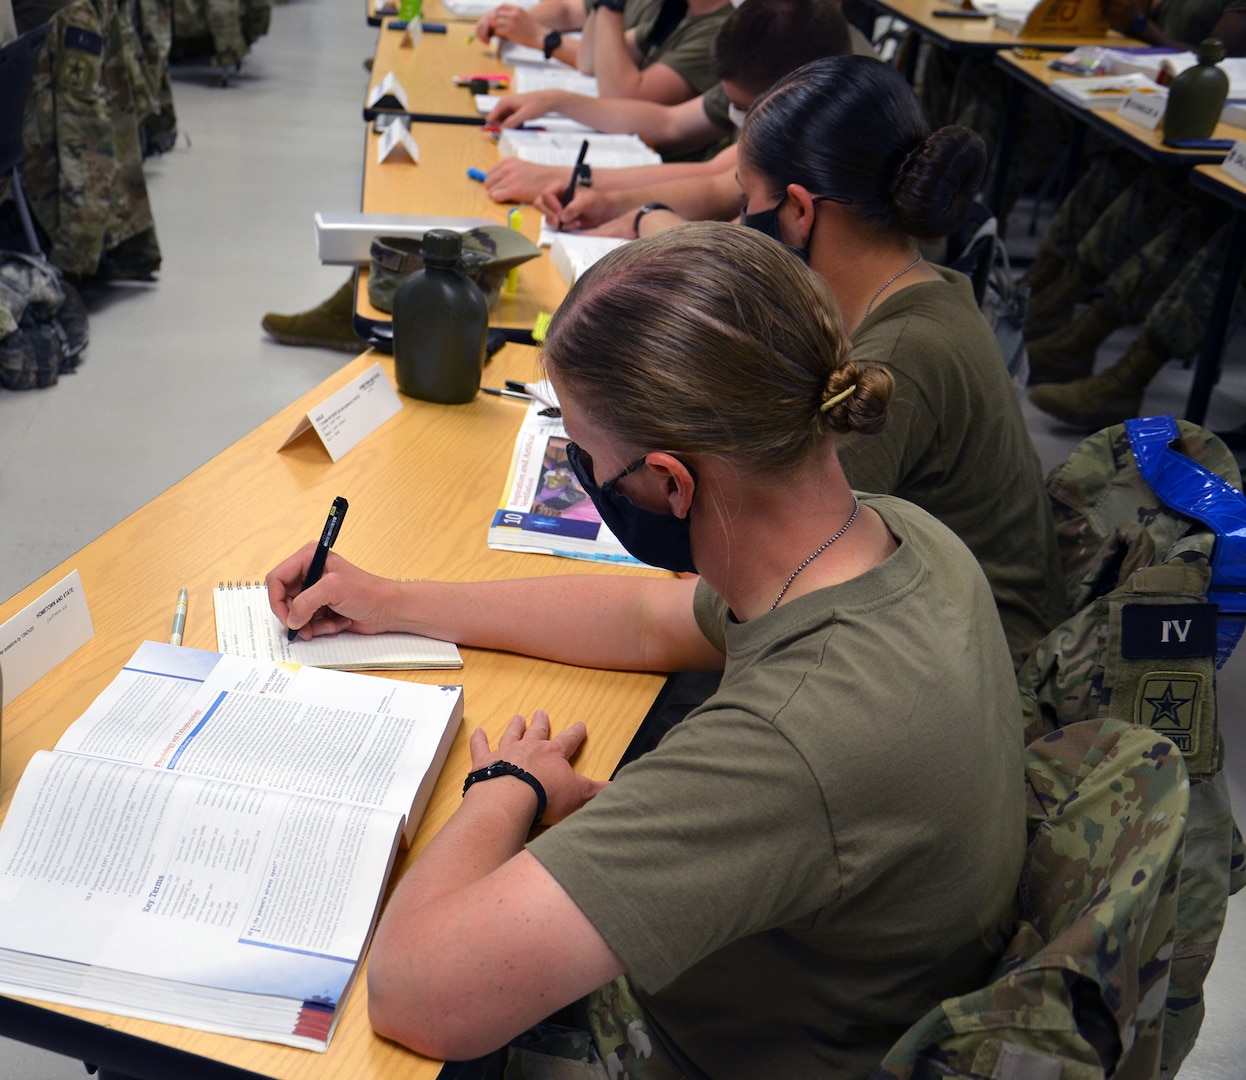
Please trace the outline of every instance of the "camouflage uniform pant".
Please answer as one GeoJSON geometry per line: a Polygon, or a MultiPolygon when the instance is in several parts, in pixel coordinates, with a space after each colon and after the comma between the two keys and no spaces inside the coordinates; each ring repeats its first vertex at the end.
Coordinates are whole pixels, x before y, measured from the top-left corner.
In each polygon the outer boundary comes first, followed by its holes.
{"type": "Polygon", "coordinates": [[[573,1008],[576,1028],[548,1022],[537,1025],[510,1044],[506,1053],[505,1080],[683,1080],[684,1074],[665,1053],[657,1040],[651,1037],[648,1022],[625,977],[620,977],[588,995],[573,1008]]]}
{"type": "MultiPolygon", "coordinates": [[[[1226,223],[1193,256],[1170,282],[1145,316],[1144,332],[1153,346],[1173,357],[1192,358],[1200,351],[1219,283],[1221,268],[1226,257],[1231,227],[1226,223]]],[[[1232,311],[1230,326],[1246,313],[1246,296],[1239,281],[1232,311]]]]}
{"type": "MultiPolygon", "coordinates": [[[[1010,80],[990,59],[975,55],[958,56],[932,46],[926,54],[922,72],[921,98],[929,121],[935,128],[948,124],[961,124],[977,132],[986,142],[989,161],[995,161],[1005,122],[1010,80]]],[[[1068,143],[1073,122],[1066,112],[1035,94],[1025,92],[1022,96],[1017,132],[1017,145],[1025,147],[1025,153],[1015,153],[1011,162],[1005,194],[1005,213],[1019,194],[1038,188],[1057,162],[1060,148],[1068,143]]]]}
{"type": "Polygon", "coordinates": [[[1226,216],[1222,203],[1187,190],[1184,171],[1150,167],[1128,152],[1121,151],[1100,156],[1065,199],[1044,236],[1039,256],[1052,255],[1075,267],[1085,278],[1103,282],[1106,298],[1125,322],[1141,322],[1171,282],[1175,280],[1226,216]]]}

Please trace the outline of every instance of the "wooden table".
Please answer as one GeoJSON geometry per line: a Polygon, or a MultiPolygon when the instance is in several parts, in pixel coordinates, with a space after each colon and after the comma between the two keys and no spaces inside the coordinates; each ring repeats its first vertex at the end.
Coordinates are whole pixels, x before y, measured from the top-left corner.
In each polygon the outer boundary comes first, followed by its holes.
{"type": "MultiPolygon", "coordinates": [[[[994,62],[1011,77],[1009,115],[999,146],[992,202],[997,211],[1002,201],[1008,163],[1014,148],[1019,97],[1025,89],[1037,92],[1076,118],[1066,175],[1071,179],[1087,127],[1105,135],[1152,164],[1191,168],[1191,182],[1227,201],[1235,210],[1233,240],[1221,279],[1221,292],[1228,295],[1217,300],[1191,386],[1184,418],[1201,424],[1205,416],[1210,394],[1218,375],[1219,363],[1233,292],[1246,256],[1246,192],[1218,166],[1225,156],[1224,150],[1184,150],[1163,145],[1162,125],[1151,131],[1120,116],[1115,109],[1089,110],[1051,89],[1058,80],[1074,77],[1050,69],[1047,59],[1025,59],[1001,52],[994,62]]],[[[1246,137],[1244,129],[1220,121],[1211,138],[1234,141],[1246,137]]]]}
{"type": "MultiPolygon", "coordinates": [[[[0,607],[1,622],[77,568],[96,631],[90,642],[15,699],[4,711],[0,782],[0,808],[6,811],[19,776],[36,750],[48,748],[111,680],[142,639],[166,640],[179,586],[190,590],[185,645],[215,650],[212,589],[221,579],[256,579],[318,532],[334,496],[350,499],[350,519],[335,550],[374,571],[398,578],[483,579],[593,572],[595,567],[565,559],[491,551],[485,545],[486,529],[501,496],[524,404],[483,395],[465,406],[439,406],[403,398],[405,408],[334,465],[312,432],[284,451],[276,451],[306,412],[379,358],[371,352],[354,361],[0,607]]],[[[366,984],[361,976],[348,1001],[330,1050],[325,1055],[86,1010],[0,998],[0,1033],[149,1080],[258,1075],[289,1080],[433,1080],[441,1066],[375,1036],[368,1025],[366,984]]],[[[465,686],[466,718],[411,850],[419,852],[454,810],[469,762],[466,733],[479,724],[496,737],[513,714],[546,706],[558,726],[584,719],[591,731],[576,765],[591,776],[607,778],[663,682],[658,676],[591,670],[466,648],[462,672],[399,672],[392,677],[436,683],[449,678],[465,686]]],[[[489,379],[531,378],[536,374],[534,349],[511,345],[492,362],[489,379]]],[[[651,574],[655,571],[611,567],[609,573],[651,574]]]]}
{"type": "MultiPolygon", "coordinates": [[[[1085,124],[1107,135],[1152,163],[1192,165],[1223,160],[1224,150],[1183,150],[1163,145],[1162,126],[1152,131],[1119,116],[1116,109],[1086,109],[1051,88],[1056,82],[1075,77],[1050,69],[1049,58],[1027,59],[1008,53],[999,53],[995,62],[1018,85],[1041,95],[1053,102],[1085,124]]],[[[1244,136],[1243,129],[1220,122],[1213,133],[1212,138],[1235,140],[1244,136]]]]}
{"type": "MultiPolygon", "coordinates": [[[[1068,149],[1061,194],[1067,193],[1077,173],[1084,139],[1087,128],[1097,131],[1154,164],[1191,165],[1222,161],[1225,151],[1183,150],[1164,146],[1161,128],[1151,131],[1119,116],[1115,109],[1095,110],[1087,109],[1053,90],[1052,85],[1060,80],[1075,77],[1050,69],[1049,58],[1027,58],[1008,53],[997,53],[993,62],[1010,77],[1006,118],[996,155],[996,162],[989,202],[998,214],[1003,203],[1007,174],[1015,144],[1022,95],[1027,91],[1036,93],[1066,112],[1076,120],[1068,149]]],[[[1220,122],[1213,133],[1216,139],[1236,139],[1242,135],[1241,129],[1220,122]]]]}
{"type": "MultiPolygon", "coordinates": [[[[487,169],[498,160],[492,137],[477,129],[433,123],[412,123],[410,129],[420,149],[420,163],[377,163],[378,136],[369,128],[366,136],[362,207],[364,213],[409,213],[481,217],[505,225],[509,207],[491,201],[482,184],[467,177],[468,167],[487,169]]],[[[531,329],[539,312],[554,312],[567,290],[545,248],[540,256],[518,267],[519,289],[514,295],[504,291],[490,312],[490,325],[531,329]]],[[[390,323],[390,316],[369,304],[366,286],[368,269],[360,271],[356,297],[356,332],[366,339],[374,323],[390,323]]],[[[523,212],[523,234],[536,243],[542,216],[529,206],[523,212]]]]}
{"type": "MultiPolygon", "coordinates": [[[[904,21],[915,33],[941,47],[953,52],[991,52],[1025,46],[1066,51],[1078,45],[1107,43],[1108,38],[1095,36],[1022,35],[996,27],[994,16],[983,19],[939,16],[936,12],[957,10],[960,5],[941,0],[869,0],[870,4],[883,13],[904,21]]],[[[1111,34],[1110,38],[1118,43],[1127,40],[1121,34],[1111,34]]]]}
{"type": "Polygon", "coordinates": [[[476,111],[474,94],[467,88],[455,85],[453,77],[476,74],[513,73],[513,69],[499,61],[492,46],[470,37],[472,28],[467,24],[450,24],[447,34],[425,34],[415,46],[403,46],[404,32],[390,28],[397,20],[386,18],[380,27],[364,108],[364,119],[371,120],[379,111],[400,112],[404,110],[370,108],[366,105],[375,86],[392,72],[408,96],[407,116],[434,122],[482,125],[485,119],[476,111]]]}
{"type": "MultiPolygon", "coordinates": [[[[447,23],[453,33],[461,32],[465,35],[470,34],[478,18],[474,17],[461,17],[452,13],[438,0],[424,0],[422,16],[425,22],[447,23]]],[[[365,0],[365,12],[368,25],[379,26],[384,18],[397,17],[391,12],[381,14],[381,0],[365,0]]]]}

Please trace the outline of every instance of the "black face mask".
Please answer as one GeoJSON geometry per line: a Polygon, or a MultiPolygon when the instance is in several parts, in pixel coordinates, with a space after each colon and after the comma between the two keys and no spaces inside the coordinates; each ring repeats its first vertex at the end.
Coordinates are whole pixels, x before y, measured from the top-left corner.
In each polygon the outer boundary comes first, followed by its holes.
{"type": "Polygon", "coordinates": [[[690,516],[680,518],[670,514],[658,514],[639,507],[617,488],[618,481],[645,464],[645,457],[638,459],[610,481],[598,487],[593,475],[591,459],[573,442],[568,442],[566,449],[568,461],[581,485],[592,501],[605,524],[629,553],[645,564],[677,572],[695,572],[690,543],[690,516]]]}
{"type": "MultiPolygon", "coordinates": [[[[813,234],[811,229],[808,241],[801,247],[796,247],[786,244],[781,237],[778,219],[779,211],[788,197],[785,193],[778,203],[771,209],[750,214],[741,214],[740,221],[741,225],[752,228],[777,241],[808,266],[810,262],[810,250],[813,234]]],[[[815,211],[818,204],[824,202],[834,202],[844,205],[851,205],[850,199],[826,195],[812,196],[812,201],[815,211]]]]}
{"type": "Polygon", "coordinates": [[[785,243],[781,236],[778,219],[779,211],[788,197],[786,195],[772,208],[754,213],[742,213],[740,219],[741,225],[755,230],[777,241],[804,263],[809,264],[809,244],[807,243],[802,247],[794,247],[785,243]]]}

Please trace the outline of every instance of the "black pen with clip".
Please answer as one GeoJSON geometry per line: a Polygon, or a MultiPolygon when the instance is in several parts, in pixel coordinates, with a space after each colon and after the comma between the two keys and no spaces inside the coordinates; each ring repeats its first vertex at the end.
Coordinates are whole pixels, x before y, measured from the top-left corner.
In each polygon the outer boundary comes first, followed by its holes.
{"type": "MultiPolygon", "coordinates": [[[[581,172],[589,147],[589,140],[583,139],[577,159],[572,171],[570,182],[561,199],[561,205],[565,208],[572,201],[581,172]]],[[[562,222],[558,223],[558,231],[562,231],[562,222]]]]}
{"type": "MultiPolygon", "coordinates": [[[[319,542],[303,584],[301,591],[305,591],[315,585],[322,576],[329,549],[333,547],[348,507],[348,501],[342,497],[336,497],[332,505],[319,542]]],[[[299,631],[295,629],[288,629],[288,641],[292,642],[297,638],[299,631]]]]}

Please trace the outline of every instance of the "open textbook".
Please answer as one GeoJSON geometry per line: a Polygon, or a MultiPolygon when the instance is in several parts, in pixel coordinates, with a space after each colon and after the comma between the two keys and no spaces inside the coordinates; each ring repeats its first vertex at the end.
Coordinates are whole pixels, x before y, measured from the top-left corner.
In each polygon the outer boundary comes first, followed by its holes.
{"type": "Polygon", "coordinates": [[[239,658],[147,641],[52,750],[35,754],[20,781],[0,834],[4,918],[0,922],[0,992],[324,1051],[366,949],[395,853],[414,834],[462,717],[462,690],[239,658]]]}
{"type": "MultiPolygon", "coordinates": [[[[544,416],[553,387],[541,393],[547,399],[532,402],[518,436],[500,508],[496,512],[488,532],[489,548],[546,554],[595,561],[643,565],[631,556],[602,522],[592,502],[576,478],[566,458],[567,437],[560,415],[544,416]]],[[[549,387],[544,382],[537,389],[549,387]]]]}
{"type": "Polygon", "coordinates": [[[660,164],[662,158],[635,134],[597,134],[585,137],[568,132],[513,128],[500,131],[497,147],[499,155],[517,157],[521,160],[549,166],[571,167],[576,164],[582,145],[586,138],[589,144],[586,160],[593,168],[619,168],[660,164]]]}
{"type": "Polygon", "coordinates": [[[413,634],[392,632],[370,635],[348,632],[289,642],[286,628],[271,611],[266,588],[262,583],[221,582],[213,593],[218,652],[275,662],[286,662],[346,670],[398,670],[403,669],[462,668],[462,659],[456,644],[413,634]]]}

